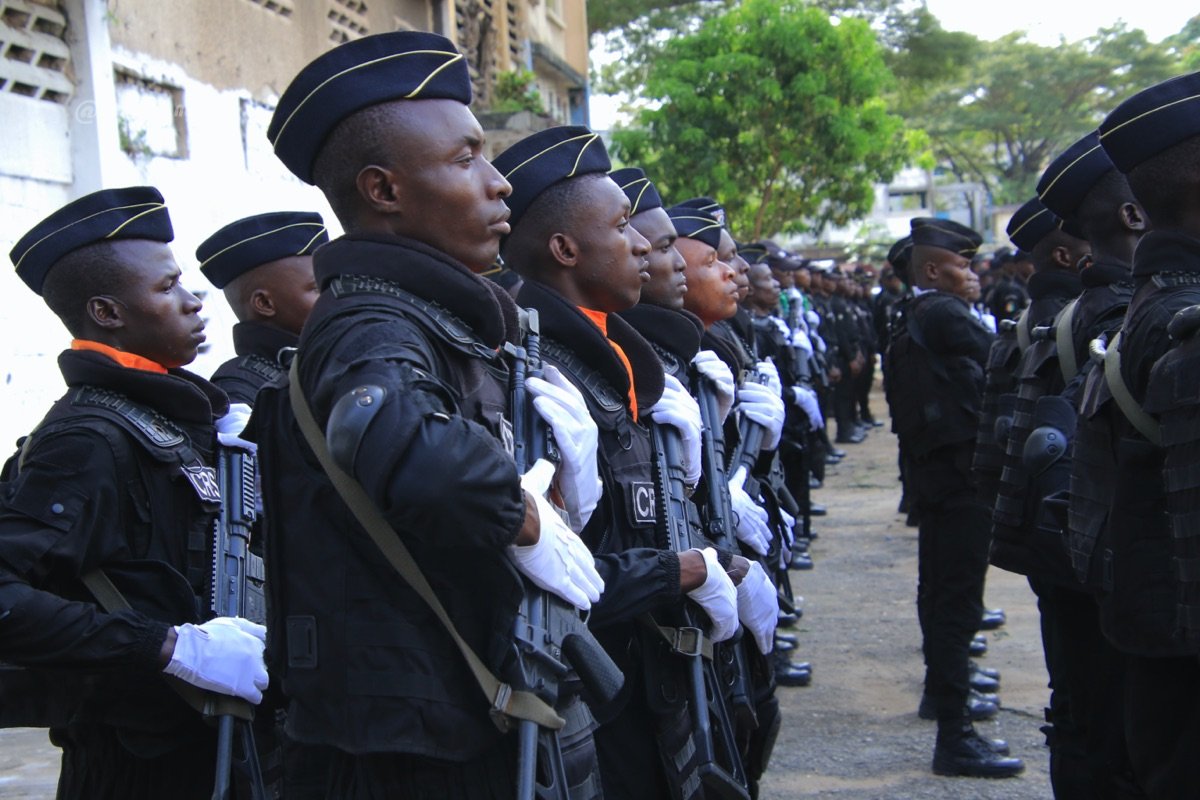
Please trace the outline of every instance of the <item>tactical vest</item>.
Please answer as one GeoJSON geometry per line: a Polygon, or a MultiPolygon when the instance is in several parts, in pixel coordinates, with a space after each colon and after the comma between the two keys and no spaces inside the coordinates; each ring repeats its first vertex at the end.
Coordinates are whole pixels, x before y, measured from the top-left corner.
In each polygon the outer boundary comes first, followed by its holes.
{"type": "Polygon", "coordinates": [[[285,371],[279,362],[260,355],[251,353],[239,356],[224,363],[213,373],[211,381],[219,386],[229,394],[232,402],[246,402],[251,405],[258,390],[264,385],[280,379],[285,371]]]}
{"type": "MultiPolygon", "coordinates": [[[[1107,427],[1111,469],[1118,478],[1108,498],[1108,519],[1092,542],[1092,573],[1098,568],[1104,594],[1101,600],[1101,624],[1105,634],[1121,651],[1148,657],[1169,657],[1191,654],[1192,646],[1177,635],[1178,605],[1176,571],[1163,476],[1165,449],[1147,440],[1126,417],[1114,398],[1103,377],[1103,369],[1097,366],[1095,379],[1104,384],[1104,391],[1096,390],[1082,409],[1089,418],[1089,433],[1094,432],[1092,425],[1107,427]],[[1101,405],[1104,413],[1096,415],[1101,405]]],[[[1200,275],[1189,272],[1158,272],[1137,290],[1127,312],[1124,332],[1138,331],[1138,323],[1147,315],[1200,302],[1200,275]]],[[[1072,488],[1083,480],[1073,471],[1072,488]]],[[[1128,365],[1137,357],[1125,352],[1124,359],[1128,365]]]]}
{"type": "Polygon", "coordinates": [[[1034,428],[1034,412],[1039,398],[1059,394],[1064,387],[1058,363],[1056,343],[1051,339],[1041,339],[1033,342],[1022,356],[1016,371],[1016,386],[1011,427],[1005,446],[1005,458],[993,511],[993,541],[991,563],[1006,570],[1054,581],[1070,586],[1075,584],[1063,538],[1059,532],[1044,527],[1048,522],[1043,513],[1043,495],[1034,489],[1024,461],[1025,444],[1034,428]]]}
{"type": "Polygon", "coordinates": [[[989,351],[972,471],[983,504],[990,507],[994,502],[1004,464],[1004,455],[1007,439],[997,439],[997,432],[1005,433],[1011,426],[1011,400],[1015,383],[1014,374],[1020,355],[1015,334],[1007,329],[994,340],[989,351]],[[1007,421],[1001,422],[1002,415],[1008,417],[1007,421]]]}
{"type": "MultiPolygon", "coordinates": [[[[293,701],[288,720],[288,732],[299,741],[327,743],[351,752],[429,752],[429,737],[451,740],[476,754],[493,745],[499,735],[460,654],[419,596],[398,577],[338,495],[305,443],[292,415],[286,376],[262,389],[255,407],[264,475],[269,611],[268,665],[293,701]],[[288,508],[287,519],[305,523],[285,529],[272,508],[288,508]],[[317,624],[345,618],[350,624],[317,624]]],[[[325,353],[355,357],[358,353],[339,354],[337,342],[357,328],[376,322],[399,322],[420,332],[432,387],[441,391],[463,419],[479,424],[511,447],[511,429],[506,419],[508,370],[499,353],[479,340],[468,325],[446,309],[408,293],[388,280],[342,275],[327,288],[338,302],[318,303],[308,323],[300,358],[307,342],[320,341],[325,353]]],[[[462,634],[492,671],[503,677],[511,667],[511,633],[522,590],[519,576],[503,552],[472,548],[432,551],[410,540],[409,547],[462,634]],[[474,576],[464,588],[462,575],[474,576]]]]}
{"type": "Polygon", "coordinates": [[[918,460],[942,446],[973,441],[978,428],[978,412],[984,380],[983,367],[968,355],[947,356],[934,354],[923,344],[925,334],[921,329],[919,305],[936,294],[929,293],[915,299],[907,310],[905,326],[891,346],[888,356],[894,426],[907,456],[918,460]]]}
{"type": "Polygon", "coordinates": [[[546,361],[556,366],[580,389],[599,432],[600,476],[604,485],[604,503],[608,514],[594,514],[582,535],[592,551],[597,554],[615,553],[634,547],[662,548],[665,543],[658,542],[655,534],[657,507],[653,477],[653,446],[649,427],[632,420],[628,408],[628,400],[597,371],[585,363],[567,345],[544,335],[542,341],[542,354],[546,361]]]}
{"type": "MultiPolygon", "coordinates": [[[[53,525],[46,517],[48,501],[22,487],[21,466],[25,454],[39,441],[59,433],[84,429],[100,434],[113,452],[118,479],[114,487],[128,494],[121,507],[129,512],[117,523],[131,554],[128,560],[103,564],[105,573],[135,609],[171,625],[198,622],[212,615],[207,611],[212,525],[221,498],[209,455],[197,449],[186,431],[163,415],[114,391],[90,386],[74,387],[57,402],[4,468],[5,509],[53,525]]],[[[118,672],[83,675],[76,670],[0,668],[0,728],[15,725],[45,727],[67,724],[86,704],[88,720],[114,725],[123,745],[132,752],[148,757],[163,753],[203,732],[198,716],[164,682],[118,672]]],[[[79,581],[44,587],[68,599],[99,604],[79,581]]]]}

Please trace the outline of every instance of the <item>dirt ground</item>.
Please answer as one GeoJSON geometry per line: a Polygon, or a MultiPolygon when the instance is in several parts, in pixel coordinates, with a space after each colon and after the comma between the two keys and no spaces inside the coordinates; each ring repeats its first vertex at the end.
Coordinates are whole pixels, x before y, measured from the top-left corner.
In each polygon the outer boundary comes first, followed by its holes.
{"type": "MultiPolygon", "coordinates": [[[[1019,778],[995,781],[935,777],[930,771],[935,725],[917,718],[923,671],[915,612],[916,534],[897,513],[896,444],[887,428],[877,428],[862,445],[848,446],[849,458],[828,472],[825,488],[813,495],[829,508],[829,516],[813,520],[820,537],[813,545],[816,570],[792,574],[796,593],[805,596],[804,616],[799,625],[800,657],[813,663],[814,681],[811,687],[779,690],[785,720],[761,794],[762,799],[833,798],[840,800],[1043,800],[1051,797],[1047,772],[1047,752],[1039,729],[1047,694],[1035,600],[1023,578],[995,569],[989,572],[986,597],[988,606],[1005,608],[1008,625],[989,634],[989,652],[980,662],[1001,670],[1001,712],[996,721],[978,724],[984,735],[1008,739],[1013,753],[1026,761],[1026,773],[1019,778]]],[[[53,798],[58,751],[47,743],[44,730],[0,730],[0,798],[53,798]]],[[[873,408],[883,411],[883,399],[876,394],[873,408]]]]}

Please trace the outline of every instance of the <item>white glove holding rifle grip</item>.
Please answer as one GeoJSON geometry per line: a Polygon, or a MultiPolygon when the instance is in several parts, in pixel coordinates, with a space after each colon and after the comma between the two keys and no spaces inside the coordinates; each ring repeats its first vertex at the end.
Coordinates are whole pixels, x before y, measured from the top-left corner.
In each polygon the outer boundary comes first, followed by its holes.
{"type": "Polygon", "coordinates": [[[664,391],[658,402],[650,408],[648,414],[658,424],[675,426],[679,431],[681,439],[683,464],[686,483],[693,488],[699,481],[702,469],[701,448],[701,421],[699,407],[695,400],[674,376],[664,375],[664,391]]]}
{"type": "Polygon", "coordinates": [[[771,360],[757,361],[756,370],[761,376],[767,377],[766,386],[772,390],[776,396],[781,396],[782,390],[782,383],[777,368],[771,360]]]}
{"type": "Polygon", "coordinates": [[[507,553],[518,570],[538,586],[562,598],[579,609],[587,610],[599,599],[604,587],[603,581],[596,569],[594,558],[586,546],[561,518],[558,511],[545,497],[554,473],[554,464],[540,458],[521,479],[522,488],[534,498],[540,519],[539,540],[534,544],[525,546],[510,545],[507,553]]]}
{"type": "Polygon", "coordinates": [[[751,498],[744,488],[744,483],[747,475],[745,466],[739,466],[728,482],[732,506],[737,518],[735,537],[761,557],[767,554],[772,536],[769,526],[769,518],[767,512],[751,498]]]}
{"type": "Polygon", "coordinates": [[[751,561],[749,571],[737,588],[738,615],[741,622],[752,635],[761,653],[768,654],[773,648],[774,636],[777,625],[779,612],[779,604],[776,589],[758,561],[751,561]]]}
{"type": "Polygon", "coordinates": [[[602,494],[602,484],[598,476],[597,455],[598,431],[580,391],[552,365],[546,365],[543,372],[544,378],[531,377],[526,380],[526,388],[533,397],[533,406],[551,428],[562,459],[557,475],[557,486],[568,515],[570,527],[577,533],[582,531],[597,506],[602,494]]]}
{"type": "Polygon", "coordinates": [[[219,443],[227,447],[237,447],[253,453],[257,453],[257,445],[242,438],[241,434],[250,418],[252,410],[250,406],[244,403],[231,403],[227,414],[214,421],[219,443]]]}
{"type": "Polygon", "coordinates": [[[735,395],[735,383],[732,372],[726,363],[714,352],[710,350],[700,350],[691,362],[704,377],[711,381],[717,394],[717,404],[720,421],[724,422],[732,407],[735,395]]]}
{"type": "Polygon", "coordinates": [[[785,416],[785,410],[781,395],[769,386],[747,381],[738,390],[738,410],[765,429],[761,450],[768,451],[776,449],[779,443],[785,416]]]}
{"type": "Polygon", "coordinates": [[[715,642],[725,641],[736,633],[738,625],[738,615],[737,590],[729,576],[720,565],[715,548],[709,547],[699,551],[704,558],[707,574],[705,581],[697,588],[687,593],[690,598],[702,607],[712,622],[710,637],[715,642]]]}
{"type": "Polygon", "coordinates": [[[262,692],[267,688],[269,680],[263,656],[266,631],[264,626],[236,617],[218,617],[199,625],[185,624],[174,627],[176,639],[171,660],[163,671],[197,687],[222,694],[236,696],[256,705],[262,701],[262,692]]]}
{"type": "Polygon", "coordinates": [[[816,393],[812,389],[802,386],[791,386],[790,390],[795,402],[808,418],[810,430],[816,431],[824,427],[824,420],[816,393]]]}

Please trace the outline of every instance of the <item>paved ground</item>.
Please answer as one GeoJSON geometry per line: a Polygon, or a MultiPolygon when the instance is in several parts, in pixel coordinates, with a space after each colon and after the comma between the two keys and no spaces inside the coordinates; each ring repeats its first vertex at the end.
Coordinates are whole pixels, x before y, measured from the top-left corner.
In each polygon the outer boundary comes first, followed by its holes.
{"type": "MultiPolygon", "coordinates": [[[[940,778],[929,771],[936,724],[916,717],[923,673],[915,608],[917,536],[895,512],[899,497],[894,436],[879,427],[862,445],[846,446],[850,457],[829,472],[824,489],[815,493],[816,501],[829,507],[829,517],[813,519],[819,538],[813,545],[816,570],[793,574],[795,591],[805,597],[805,614],[800,623],[801,657],[814,663],[814,684],[806,688],[781,690],[785,721],[762,792],[763,799],[832,798],[839,800],[975,799],[1040,800],[1052,797],[1047,774],[1047,753],[1039,728],[1048,695],[1035,600],[1024,578],[996,569],[989,571],[986,595],[987,606],[1006,609],[1008,625],[989,635],[989,652],[980,662],[1001,670],[1001,712],[996,721],[978,724],[984,735],[1005,738],[1027,767],[1023,777],[998,781],[940,778]]],[[[875,395],[873,408],[884,409],[881,396],[875,395]]]]}
{"type": "MultiPolygon", "coordinates": [[[[929,771],[935,726],[916,717],[922,669],[915,610],[916,534],[895,511],[899,493],[896,481],[894,436],[878,428],[863,445],[849,446],[850,458],[831,470],[816,500],[829,506],[829,517],[815,520],[820,537],[813,547],[818,567],[810,573],[793,573],[797,593],[806,596],[805,615],[799,626],[802,657],[814,662],[814,684],[809,688],[780,690],[786,718],[762,792],[763,799],[832,798],[839,800],[956,800],[971,799],[1044,800],[1051,797],[1047,775],[1047,752],[1038,729],[1047,694],[1034,599],[1023,579],[995,569],[988,576],[987,603],[1007,610],[1009,624],[990,635],[990,651],[982,662],[1002,670],[1002,709],[997,721],[979,725],[988,736],[1006,738],[1028,767],[1023,777],[1000,781],[938,778],[929,771]]],[[[53,798],[58,752],[47,744],[44,731],[0,730],[0,798],[53,798]]],[[[875,408],[883,409],[882,397],[875,396],[875,408]]]]}

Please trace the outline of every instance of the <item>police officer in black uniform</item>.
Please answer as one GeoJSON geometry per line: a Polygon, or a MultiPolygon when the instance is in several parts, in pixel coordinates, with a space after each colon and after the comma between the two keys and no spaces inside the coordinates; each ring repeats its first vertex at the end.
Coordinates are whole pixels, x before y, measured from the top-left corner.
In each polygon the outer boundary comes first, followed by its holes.
{"type": "Polygon", "coordinates": [[[238,617],[203,620],[209,566],[208,533],[221,500],[212,463],[217,440],[215,421],[229,405],[219,388],[180,368],[193,360],[204,338],[199,301],[180,284],[180,271],[168,246],[174,232],[161,195],[151,187],[131,187],[88,194],[50,215],[18,242],[10,254],[19,276],[57,314],[75,339],[58,363],[69,387],[6,467],[0,533],[0,658],[43,678],[40,686],[66,698],[57,717],[35,722],[51,727],[51,740],[63,749],[58,798],[208,798],[214,791],[216,734],[162,677],[164,672],[194,686],[259,702],[268,680],[262,657],[265,628],[238,617]]]}
{"type": "MultiPolygon", "coordinates": [[[[1200,783],[1200,764],[1193,756],[1200,743],[1200,665],[1196,641],[1182,632],[1188,627],[1186,607],[1180,608],[1178,586],[1190,580],[1189,564],[1179,559],[1176,540],[1196,536],[1188,518],[1170,518],[1171,496],[1188,485],[1190,464],[1166,463],[1166,455],[1183,456],[1195,414],[1174,407],[1186,392],[1187,375],[1165,368],[1156,384],[1151,374],[1155,363],[1171,346],[1171,322],[1177,312],[1200,301],[1200,216],[1194,199],[1200,182],[1196,167],[1200,144],[1200,74],[1180,76],[1140,92],[1117,107],[1099,127],[1100,144],[1129,185],[1154,226],[1137,244],[1132,275],[1138,284],[1119,335],[1108,342],[1102,370],[1098,365],[1088,385],[1082,411],[1094,423],[1103,416],[1115,455],[1118,479],[1098,540],[1090,543],[1101,586],[1101,622],[1105,635],[1127,656],[1125,679],[1125,727],[1132,769],[1141,789],[1151,797],[1190,797],[1200,783]],[[1166,411],[1175,424],[1168,428],[1153,415],[1166,411]]],[[[1096,533],[1084,528],[1081,539],[1096,533]]]]}
{"type": "MultiPolygon", "coordinates": [[[[1052,725],[1051,781],[1057,795],[1107,798],[1139,796],[1130,773],[1123,723],[1123,657],[1102,634],[1093,587],[1086,585],[1087,571],[1077,572],[1068,546],[1067,501],[1074,509],[1069,516],[1072,525],[1089,518],[1102,522],[1117,479],[1108,447],[1091,448],[1079,438],[1087,439],[1088,419],[1075,420],[1076,440],[1034,479],[1033,502],[1041,502],[1039,543],[1062,542],[1072,571],[1070,584],[1060,581],[1050,586],[1050,630],[1042,631],[1048,654],[1055,660],[1050,713],[1052,725]],[[1070,472],[1080,470],[1080,480],[1071,483],[1070,472]],[[1058,535],[1045,535],[1052,528],[1058,535]]],[[[1074,225],[1088,241],[1092,252],[1081,267],[1082,295],[1056,316],[1046,346],[1052,343],[1054,354],[1037,373],[1044,380],[1061,381],[1061,399],[1077,407],[1085,373],[1095,367],[1088,354],[1091,340],[1117,332],[1134,289],[1130,273],[1135,245],[1146,226],[1144,213],[1131,194],[1125,177],[1113,167],[1094,130],[1070,146],[1050,164],[1038,183],[1039,196],[1048,208],[1074,225]]],[[[1067,437],[1067,429],[1043,425],[1042,433],[1067,437]]],[[[1053,440],[1046,436],[1044,454],[1052,456],[1053,440]]]]}
{"type": "MultiPolygon", "coordinates": [[[[326,794],[330,797],[507,798],[515,790],[516,746],[494,721],[492,703],[509,709],[504,697],[487,695],[446,628],[378,545],[395,537],[406,546],[469,650],[502,682],[512,671],[514,619],[523,593],[521,574],[581,609],[589,607],[604,587],[584,546],[546,500],[541,464],[520,476],[505,445],[508,373],[498,349],[516,336],[517,310],[504,290],[476,274],[493,264],[507,226],[509,184],[483,156],[483,131],[467,107],[472,95],[466,61],[446,38],[428,33],[398,32],[361,38],[329,51],[305,67],[284,92],[267,133],[279,157],[296,176],[321,188],[348,234],[320,248],[312,264],[322,293],[302,333],[291,375],[260,390],[251,423],[262,456],[271,636],[267,657],[289,700],[287,732],[292,740],[335,748],[326,794]],[[389,529],[369,536],[355,514],[374,507],[389,529]],[[329,476],[357,483],[365,497],[350,507],[329,476]]],[[[585,797],[594,797],[589,714],[573,696],[556,709],[566,722],[567,779],[585,797]]],[[[569,445],[588,433],[579,426],[568,435],[548,419],[564,445],[557,478],[565,496],[584,497],[585,481],[569,486],[568,475],[584,476],[595,449],[576,452],[569,445]]],[[[567,514],[586,515],[587,508],[568,504],[567,514]]]]}
{"type": "Polygon", "coordinates": [[[284,369],[279,359],[282,350],[296,347],[301,329],[319,295],[312,269],[312,252],[329,239],[321,215],[307,212],[273,212],[247,217],[226,225],[200,244],[195,253],[202,272],[223,293],[239,321],[232,330],[236,357],[219,366],[211,379],[228,394],[232,402],[252,406],[259,387],[283,375],[284,369]]]}
{"type": "Polygon", "coordinates": [[[968,647],[980,621],[989,542],[988,510],[977,501],[969,473],[983,382],[983,366],[992,336],[972,313],[967,299],[978,284],[969,262],[982,238],[969,228],[947,220],[916,218],[911,223],[913,246],[910,267],[919,293],[905,314],[905,326],[893,342],[888,357],[893,416],[907,460],[906,472],[913,501],[920,511],[918,612],[923,634],[926,666],[925,703],[931,706],[939,725],[932,769],[938,774],[1001,777],[1018,774],[1024,768],[1021,760],[1000,755],[1001,747],[975,733],[967,706],[969,690],[968,647]]]}
{"type": "Polygon", "coordinates": [[[650,424],[669,424],[681,430],[686,474],[693,485],[699,476],[699,411],[678,380],[668,379],[653,347],[616,313],[636,305],[647,278],[649,241],[629,224],[631,202],[608,175],[611,165],[600,137],[583,126],[549,128],[520,141],[497,156],[495,165],[511,184],[512,233],[503,241],[502,258],[524,278],[517,302],[540,313],[542,358],[582,392],[600,433],[598,451],[605,498],[581,533],[605,579],[606,595],[593,609],[588,624],[626,675],[625,689],[612,707],[595,710],[603,724],[595,733],[605,798],[688,797],[689,745],[681,692],[663,692],[663,686],[679,686],[683,662],[664,641],[662,632],[638,620],[648,614],[670,612],[690,598],[708,614],[712,641],[727,639],[737,631],[737,591],[713,547],[676,552],[657,546],[650,424]]]}

